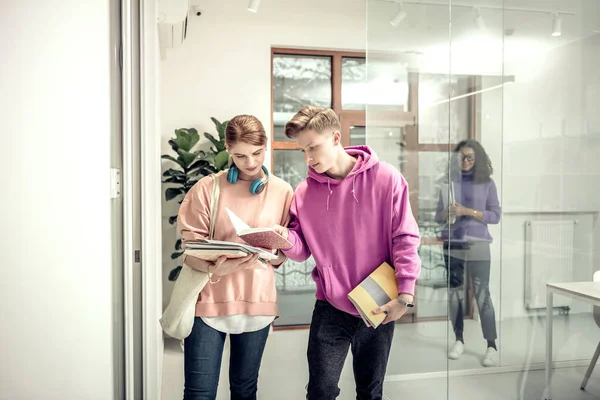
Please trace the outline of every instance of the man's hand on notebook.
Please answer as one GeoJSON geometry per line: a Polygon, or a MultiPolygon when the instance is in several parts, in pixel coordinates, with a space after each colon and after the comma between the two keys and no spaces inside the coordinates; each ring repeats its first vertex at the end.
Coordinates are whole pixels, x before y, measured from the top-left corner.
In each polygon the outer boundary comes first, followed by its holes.
{"type": "Polygon", "coordinates": [[[288,230],[287,228],[280,225],[276,225],[272,227],[273,230],[287,240],[289,231],[288,230]]]}
{"type": "MultiPolygon", "coordinates": [[[[373,310],[373,313],[376,314],[385,313],[387,317],[383,320],[382,324],[386,324],[397,320],[401,318],[409,308],[402,304],[396,299],[394,299],[380,307],[373,310]]],[[[400,294],[399,298],[400,297],[408,303],[413,303],[413,296],[408,294],[400,294]]]]}

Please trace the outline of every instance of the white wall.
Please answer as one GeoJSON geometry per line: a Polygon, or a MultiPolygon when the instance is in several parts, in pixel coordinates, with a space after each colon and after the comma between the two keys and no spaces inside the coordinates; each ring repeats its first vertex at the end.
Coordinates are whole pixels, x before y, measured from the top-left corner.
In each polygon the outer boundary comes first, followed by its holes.
{"type": "MultiPolygon", "coordinates": [[[[600,132],[600,121],[594,112],[598,107],[600,96],[599,84],[600,74],[599,39],[591,37],[555,48],[545,53],[510,61],[505,65],[506,73],[515,76],[516,82],[501,89],[482,94],[481,125],[481,140],[492,158],[495,169],[494,178],[498,186],[503,208],[502,224],[491,229],[494,237],[491,286],[495,302],[501,305],[501,318],[508,318],[536,314],[525,310],[523,296],[525,284],[525,221],[541,219],[574,219],[578,221],[575,230],[575,247],[574,280],[589,280],[600,259],[600,227],[597,219],[600,208],[600,132]]],[[[588,311],[589,307],[573,301],[572,312],[588,311]]],[[[484,79],[484,87],[494,85],[497,81],[484,79]]]]}
{"type": "Polygon", "coordinates": [[[0,24],[4,37],[0,44],[1,63],[0,96],[2,164],[2,185],[0,275],[0,399],[113,399],[113,332],[109,181],[110,111],[109,46],[109,0],[61,1],[3,0],[0,24]]]}
{"type": "MultiPolygon", "coordinates": [[[[255,14],[246,11],[248,0],[209,0],[201,2],[203,12],[200,18],[190,13],[187,38],[182,47],[169,50],[165,61],[161,62],[161,76],[163,153],[169,152],[168,139],[173,136],[174,129],[184,127],[196,127],[201,134],[206,131],[214,134],[214,127],[209,117],[214,117],[222,121],[243,113],[255,115],[262,121],[270,136],[271,112],[271,47],[295,47],[358,50],[366,50],[366,6],[364,0],[345,0],[343,9],[336,1],[307,0],[301,3],[291,0],[262,0],[259,12],[255,14]]],[[[178,264],[169,259],[176,237],[175,228],[168,224],[168,217],[176,212],[177,203],[163,201],[163,261],[165,281],[163,303],[168,303],[172,285],[166,278],[170,270],[178,264]]],[[[165,161],[163,168],[170,168],[165,161]]]]}

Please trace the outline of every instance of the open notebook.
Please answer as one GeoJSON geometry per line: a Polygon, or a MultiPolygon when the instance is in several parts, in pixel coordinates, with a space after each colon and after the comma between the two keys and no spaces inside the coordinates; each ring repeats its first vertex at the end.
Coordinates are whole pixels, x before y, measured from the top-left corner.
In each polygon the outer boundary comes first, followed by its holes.
{"type": "Polygon", "coordinates": [[[259,254],[258,262],[266,268],[266,262],[277,258],[278,256],[262,249],[239,243],[213,240],[199,240],[197,241],[190,241],[185,243],[185,253],[204,260],[214,262],[221,256],[225,256],[228,258],[241,258],[251,254],[259,254]]]}
{"type": "Polygon", "coordinates": [[[240,218],[228,208],[225,209],[231,221],[235,231],[238,236],[247,243],[252,246],[267,249],[284,249],[293,247],[291,243],[276,232],[271,228],[251,228],[240,218]]]}

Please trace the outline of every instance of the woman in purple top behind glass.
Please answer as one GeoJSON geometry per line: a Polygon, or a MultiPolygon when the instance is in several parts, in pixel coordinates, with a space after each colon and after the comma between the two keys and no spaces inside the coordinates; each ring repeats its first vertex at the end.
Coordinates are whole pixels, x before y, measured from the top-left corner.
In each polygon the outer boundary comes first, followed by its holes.
{"type": "Polygon", "coordinates": [[[487,347],[481,363],[487,367],[497,365],[497,350],[495,342],[497,336],[495,314],[489,290],[490,266],[490,245],[492,238],[488,230],[488,224],[496,224],[500,222],[501,210],[495,184],[491,177],[493,170],[491,162],[484,148],[477,141],[469,139],[461,142],[455,147],[449,175],[454,186],[454,203],[445,208],[441,193],[435,218],[438,223],[446,224],[443,234],[446,265],[448,270],[450,315],[456,337],[456,341],[448,353],[449,359],[459,359],[464,350],[463,327],[465,281],[465,277],[471,277],[481,321],[483,335],[487,342],[487,347]]]}

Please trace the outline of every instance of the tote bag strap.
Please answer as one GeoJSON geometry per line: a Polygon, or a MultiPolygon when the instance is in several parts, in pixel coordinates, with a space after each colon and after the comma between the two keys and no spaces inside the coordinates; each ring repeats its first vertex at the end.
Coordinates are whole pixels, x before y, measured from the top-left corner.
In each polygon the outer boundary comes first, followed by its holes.
{"type": "Polygon", "coordinates": [[[213,181],[213,186],[211,198],[210,209],[210,219],[209,238],[211,241],[214,237],[215,223],[217,215],[220,190],[220,180],[219,176],[215,174],[210,174],[213,181]]]}

